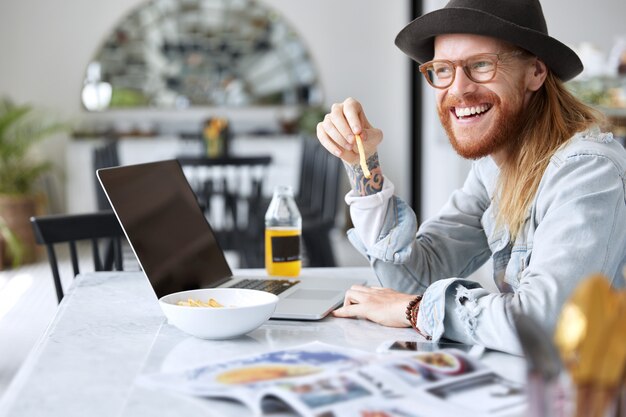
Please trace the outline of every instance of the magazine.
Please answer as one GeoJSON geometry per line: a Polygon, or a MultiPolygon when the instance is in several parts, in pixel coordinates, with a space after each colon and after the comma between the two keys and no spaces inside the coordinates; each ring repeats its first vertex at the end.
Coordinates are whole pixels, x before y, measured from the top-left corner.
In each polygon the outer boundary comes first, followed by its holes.
{"type": "Polygon", "coordinates": [[[457,415],[470,416],[494,416],[519,415],[525,408],[526,397],[522,385],[504,378],[488,370],[479,361],[456,349],[445,349],[429,352],[417,352],[411,355],[377,354],[344,348],[317,342],[291,348],[264,353],[225,362],[211,364],[179,372],[148,374],[140,377],[138,383],[151,388],[171,390],[200,397],[235,400],[245,405],[257,416],[280,412],[291,411],[303,417],[416,417],[457,415]]]}

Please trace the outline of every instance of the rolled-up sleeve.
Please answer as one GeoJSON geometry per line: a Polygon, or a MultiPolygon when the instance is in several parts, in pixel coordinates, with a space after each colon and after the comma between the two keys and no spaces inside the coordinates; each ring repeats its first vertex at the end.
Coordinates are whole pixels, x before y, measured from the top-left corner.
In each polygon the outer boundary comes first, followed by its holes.
{"type": "Polygon", "coordinates": [[[360,252],[367,257],[375,272],[381,285],[401,291],[412,293],[421,293],[432,283],[442,278],[468,276],[485,262],[490,256],[490,251],[481,222],[482,215],[491,201],[484,185],[473,168],[461,190],[455,191],[438,216],[422,225],[419,230],[414,211],[401,199],[393,195],[393,186],[387,178],[384,182],[386,188],[379,195],[360,197],[349,194],[346,198],[355,228],[348,232],[349,239],[360,252]]]}
{"type": "Polygon", "coordinates": [[[346,195],[345,200],[350,208],[350,213],[352,221],[355,227],[352,232],[357,235],[352,237],[359,240],[358,246],[361,248],[371,248],[376,244],[380,237],[380,233],[384,223],[388,205],[393,196],[395,188],[393,184],[389,179],[385,178],[383,182],[383,188],[380,192],[367,196],[358,196],[353,189],[346,195]]]}
{"type": "Polygon", "coordinates": [[[581,281],[593,273],[605,274],[617,283],[626,252],[626,211],[623,169],[606,156],[578,153],[562,159],[554,158],[543,177],[528,222],[536,227],[533,241],[529,242],[527,266],[521,268],[513,293],[490,293],[467,281],[454,279],[429,287],[425,294],[418,324],[435,337],[443,336],[469,343],[475,343],[499,350],[518,353],[519,347],[512,317],[514,311],[529,315],[544,326],[548,334],[552,334],[562,305],[581,281]]]}

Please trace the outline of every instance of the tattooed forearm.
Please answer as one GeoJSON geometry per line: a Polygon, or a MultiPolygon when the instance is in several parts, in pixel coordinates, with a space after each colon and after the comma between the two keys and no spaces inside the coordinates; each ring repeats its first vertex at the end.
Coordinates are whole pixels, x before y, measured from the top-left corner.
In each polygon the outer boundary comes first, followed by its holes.
{"type": "Polygon", "coordinates": [[[365,196],[374,194],[382,190],[383,184],[383,177],[377,153],[375,153],[367,159],[367,165],[371,175],[370,179],[365,178],[363,171],[359,164],[350,165],[346,163],[344,163],[352,188],[358,195],[365,196]]]}

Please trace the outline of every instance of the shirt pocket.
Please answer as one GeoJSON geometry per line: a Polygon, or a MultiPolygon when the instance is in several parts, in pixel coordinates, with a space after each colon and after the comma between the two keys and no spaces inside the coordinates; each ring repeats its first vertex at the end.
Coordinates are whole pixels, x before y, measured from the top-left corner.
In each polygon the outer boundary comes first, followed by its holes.
{"type": "Polygon", "coordinates": [[[514,291],[518,289],[523,273],[528,266],[530,259],[531,251],[527,245],[515,245],[511,251],[510,259],[505,271],[504,280],[514,291]]]}
{"type": "Polygon", "coordinates": [[[494,240],[499,240],[493,236],[495,231],[495,223],[493,214],[492,209],[493,211],[491,204],[484,212],[481,217],[481,224],[487,238],[489,245],[493,252],[493,248],[492,245],[494,244],[494,240]]]}
{"type": "Polygon", "coordinates": [[[481,224],[487,238],[489,248],[494,255],[499,252],[503,251],[509,243],[509,238],[508,229],[501,227],[496,229],[495,217],[493,211],[493,205],[490,205],[483,214],[481,218],[481,224]]]}

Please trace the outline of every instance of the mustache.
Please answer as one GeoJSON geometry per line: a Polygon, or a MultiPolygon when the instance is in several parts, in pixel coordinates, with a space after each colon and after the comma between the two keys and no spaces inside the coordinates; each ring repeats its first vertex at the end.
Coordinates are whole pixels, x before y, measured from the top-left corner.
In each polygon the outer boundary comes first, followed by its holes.
{"type": "Polygon", "coordinates": [[[441,103],[441,109],[445,109],[453,107],[466,106],[474,106],[479,105],[485,103],[489,103],[493,105],[497,105],[500,104],[500,99],[495,93],[491,92],[485,93],[469,93],[465,94],[461,97],[452,94],[448,94],[441,103]]]}

